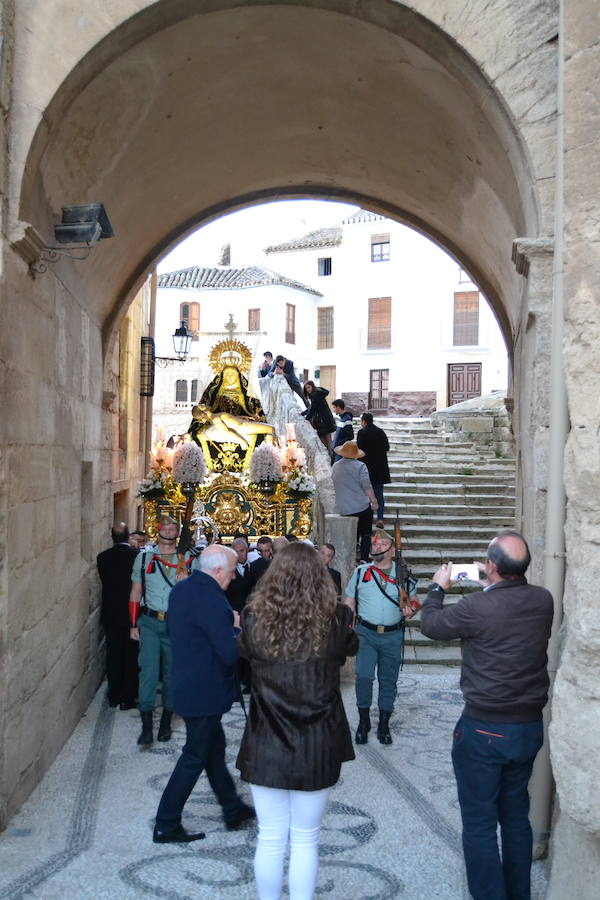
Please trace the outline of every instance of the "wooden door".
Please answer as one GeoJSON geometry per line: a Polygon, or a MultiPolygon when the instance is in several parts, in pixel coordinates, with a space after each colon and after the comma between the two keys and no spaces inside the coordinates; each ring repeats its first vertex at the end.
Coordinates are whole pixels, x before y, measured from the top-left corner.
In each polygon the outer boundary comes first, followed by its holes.
{"type": "Polygon", "coordinates": [[[320,386],[329,389],[329,394],[327,400],[330,404],[336,397],[336,366],[320,366],[320,376],[319,380],[320,386]]]}
{"type": "Polygon", "coordinates": [[[482,363],[454,363],[448,365],[448,406],[454,405],[461,402],[481,395],[482,363]]]}

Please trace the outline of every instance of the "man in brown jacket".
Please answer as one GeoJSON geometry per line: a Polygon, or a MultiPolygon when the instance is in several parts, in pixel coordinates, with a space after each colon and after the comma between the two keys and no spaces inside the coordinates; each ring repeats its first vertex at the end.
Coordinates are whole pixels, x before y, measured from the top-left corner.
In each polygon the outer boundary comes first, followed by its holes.
{"type": "Polygon", "coordinates": [[[463,638],[461,684],[466,706],[455,728],[452,755],[463,826],[463,845],[469,890],[475,900],[526,900],[530,897],[530,874],[532,854],[532,834],[528,817],[529,807],[528,784],[536,755],[543,744],[542,711],[548,696],[547,648],[553,617],[553,598],[546,589],[526,583],[525,574],[530,562],[530,552],[522,535],[506,529],[489,544],[485,566],[477,564],[485,575],[484,590],[464,596],[457,604],[443,608],[444,595],[451,583],[451,562],[438,568],[421,614],[421,630],[425,636],[438,640],[463,638]],[[498,849],[497,824],[501,827],[502,861],[498,849]]]}

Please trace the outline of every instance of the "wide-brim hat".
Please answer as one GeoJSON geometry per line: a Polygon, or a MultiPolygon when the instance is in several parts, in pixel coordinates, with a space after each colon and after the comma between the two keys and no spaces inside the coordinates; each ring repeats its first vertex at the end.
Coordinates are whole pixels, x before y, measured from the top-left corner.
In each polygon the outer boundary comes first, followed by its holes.
{"type": "Polygon", "coordinates": [[[346,441],[345,443],[334,448],[336,453],[344,458],[351,459],[360,459],[366,455],[362,450],[358,448],[356,441],[346,441]]]}

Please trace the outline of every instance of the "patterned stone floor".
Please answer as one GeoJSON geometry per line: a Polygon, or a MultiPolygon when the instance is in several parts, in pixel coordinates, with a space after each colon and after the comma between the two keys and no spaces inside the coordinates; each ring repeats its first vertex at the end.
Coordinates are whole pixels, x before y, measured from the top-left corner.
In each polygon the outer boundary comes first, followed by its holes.
{"type": "MultiPolygon", "coordinates": [[[[173,741],[142,751],[135,745],[140,726],[137,713],[108,709],[104,686],[47,776],[0,838],[0,898],[54,900],[165,898],[172,900],[242,900],[256,897],[252,873],[255,829],[226,833],[206,778],[202,777],[184,812],[184,824],[207,831],[206,840],[187,846],[157,846],[151,842],[151,829],[158,800],[184,740],[183,722],[177,719],[173,741]]],[[[357,748],[357,760],[344,766],[341,780],[333,791],[323,826],[317,896],[331,900],[421,900],[467,898],[460,844],[460,823],[449,753],[450,735],[461,708],[457,669],[420,672],[415,666],[400,675],[398,709],[392,721],[394,745],[384,748],[373,738],[366,747],[357,748]]],[[[224,719],[232,769],[244,723],[243,711],[237,706],[224,719]]],[[[546,864],[539,862],[533,866],[533,900],[545,897],[546,864]]],[[[351,726],[356,720],[351,684],[343,687],[351,726]]]]}

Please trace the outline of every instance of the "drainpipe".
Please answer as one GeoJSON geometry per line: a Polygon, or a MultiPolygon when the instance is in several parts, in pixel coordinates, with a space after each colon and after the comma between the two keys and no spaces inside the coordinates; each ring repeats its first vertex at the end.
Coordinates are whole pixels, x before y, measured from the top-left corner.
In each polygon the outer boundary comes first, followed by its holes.
{"type": "Polygon", "coordinates": [[[566,498],[564,484],[564,451],[569,429],[568,405],[563,365],[564,305],[563,288],[563,237],[564,215],[563,195],[564,179],[564,0],[560,0],[559,9],[556,170],[555,217],[555,240],[553,274],[552,321],[548,476],[544,562],[544,586],[552,593],[554,600],[554,618],[548,650],[548,669],[550,680],[550,699],[544,711],[545,736],[544,745],[536,760],[530,785],[531,801],[530,819],[533,831],[533,859],[543,858],[547,855],[550,832],[554,786],[549,751],[548,728],[551,718],[552,691],[559,660],[559,632],[563,616],[562,604],[565,574],[565,538],[566,498]]]}
{"type": "MultiPolygon", "coordinates": [[[[144,474],[148,469],[150,462],[150,458],[152,442],[153,397],[146,397],[145,422],[144,461],[144,474]]],[[[149,324],[148,335],[154,338],[155,334],[156,309],[157,293],[157,273],[155,268],[150,275],[150,299],[149,324]]]]}

